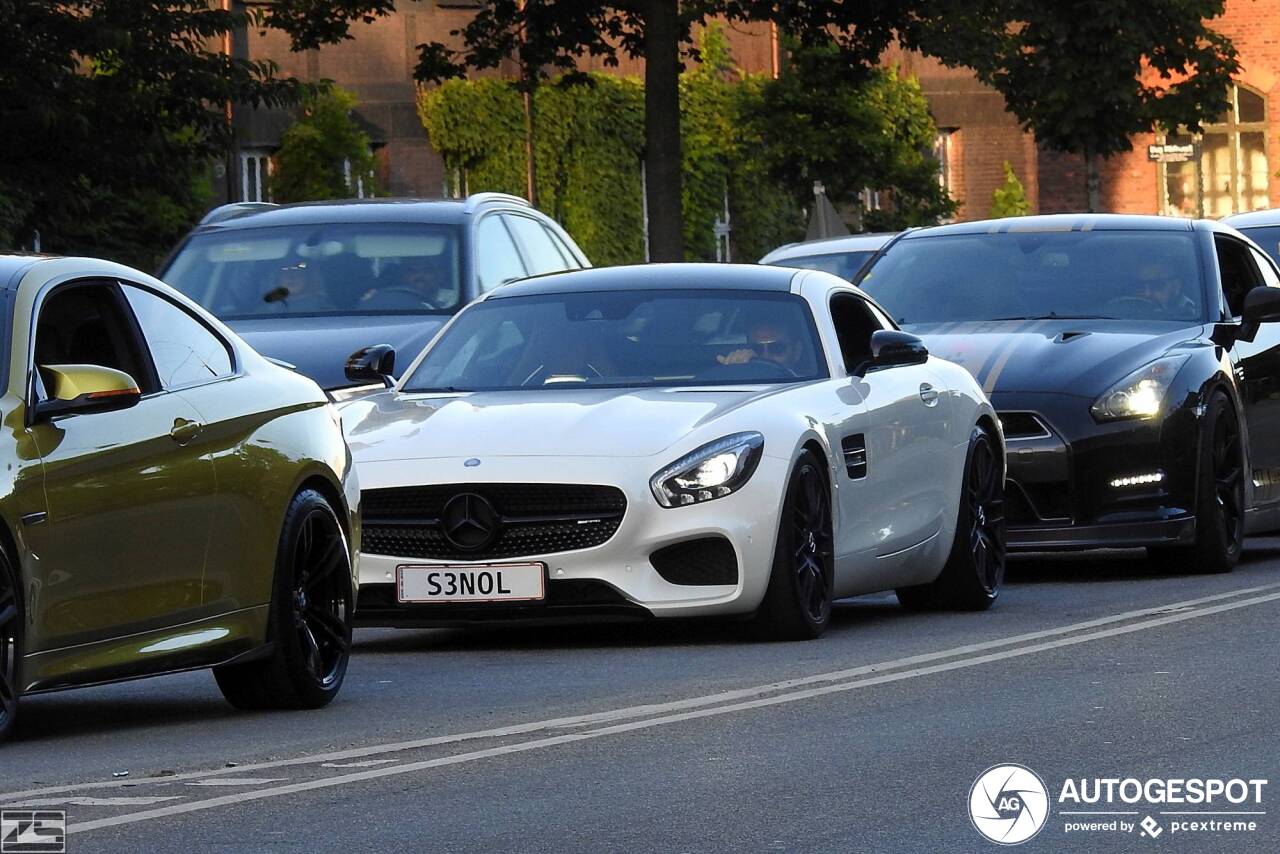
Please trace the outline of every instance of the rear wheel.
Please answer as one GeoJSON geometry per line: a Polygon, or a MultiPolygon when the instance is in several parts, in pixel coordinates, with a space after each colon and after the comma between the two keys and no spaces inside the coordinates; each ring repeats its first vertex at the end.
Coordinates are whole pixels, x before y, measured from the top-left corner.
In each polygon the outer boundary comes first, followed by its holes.
{"type": "Polygon", "coordinates": [[[242,709],[314,709],[328,704],[340,690],[348,663],[352,633],[353,594],[348,544],[337,515],[323,496],[309,488],[296,495],[286,512],[276,566],[270,625],[271,652],[268,658],[215,668],[214,673],[220,689],[231,704],[242,709]]]}
{"type": "Polygon", "coordinates": [[[1231,571],[1240,558],[1243,546],[1245,501],[1243,447],[1238,419],[1229,398],[1221,392],[1214,392],[1207,407],[1204,422],[1206,428],[1201,450],[1197,494],[1196,541],[1187,546],[1149,548],[1148,553],[1152,560],[1166,565],[1204,573],[1223,573],[1231,571]]]}
{"type": "Polygon", "coordinates": [[[20,681],[22,628],[21,609],[20,605],[21,587],[15,566],[4,550],[0,548],[0,740],[4,739],[12,730],[16,717],[21,685],[20,681]]]}
{"type": "Polygon", "coordinates": [[[790,478],[784,498],[770,579],[764,598],[755,618],[754,627],[758,635],[769,640],[804,640],[819,637],[828,625],[832,608],[834,572],[831,501],[824,470],[813,453],[807,450],[801,453],[790,478]]]}
{"type": "Polygon", "coordinates": [[[1004,577],[1006,557],[1006,527],[1004,515],[1004,487],[1003,464],[997,444],[984,428],[975,425],[970,437],[955,536],[948,559],[939,577],[929,584],[897,589],[896,593],[901,604],[909,609],[944,608],[967,610],[984,610],[996,601],[1004,577]]]}

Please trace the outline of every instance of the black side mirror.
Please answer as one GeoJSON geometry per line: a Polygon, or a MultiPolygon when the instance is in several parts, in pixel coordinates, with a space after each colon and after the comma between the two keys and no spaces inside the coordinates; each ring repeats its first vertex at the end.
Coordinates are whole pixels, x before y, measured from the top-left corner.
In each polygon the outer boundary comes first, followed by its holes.
{"type": "Polygon", "coordinates": [[[1252,342],[1260,325],[1264,323],[1280,321],[1280,288],[1256,286],[1245,294],[1242,311],[1242,322],[1238,338],[1252,342]]]}
{"type": "Polygon", "coordinates": [[[382,344],[364,348],[353,353],[348,359],[345,366],[345,374],[348,380],[357,383],[373,383],[380,382],[389,388],[393,383],[396,350],[391,345],[382,344]]]}
{"type": "Polygon", "coordinates": [[[870,345],[872,360],[870,369],[879,369],[903,365],[920,364],[927,361],[928,351],[922,339],[915,335],[897,330],[878,330],[873,333],[870,339],[870,345]]]}

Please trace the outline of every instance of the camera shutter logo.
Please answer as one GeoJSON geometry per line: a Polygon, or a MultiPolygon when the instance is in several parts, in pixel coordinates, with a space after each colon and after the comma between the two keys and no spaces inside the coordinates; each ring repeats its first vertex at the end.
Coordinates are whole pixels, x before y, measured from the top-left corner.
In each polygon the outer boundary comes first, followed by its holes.
{"type": "Polygon", "coordinates": [[[988,769],[975,780],[969,794],[969,814],[974,827],[982,836],[995,843],[1013,845],[1028,841],[1040,832],[1047,821],[1049,813],[1049,797],[1046,785],[1034,771],[1018,764],[1001,764],[988,769]]]}
{"type": "Polygon", "coordinates": [[[5,810],[0,813],[0,854],[61,854],[65,852],[66,826],[65,810],[5,810]]]}

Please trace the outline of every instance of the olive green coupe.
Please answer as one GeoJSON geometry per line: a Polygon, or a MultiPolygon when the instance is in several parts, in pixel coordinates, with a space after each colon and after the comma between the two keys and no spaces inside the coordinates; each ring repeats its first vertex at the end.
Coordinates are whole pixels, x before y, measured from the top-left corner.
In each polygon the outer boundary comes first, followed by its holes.
{"type": "Polygon", "coordinates": [[[349,653],[359,545],[359,489],[336,411],[315,383],[262,357],[194,303],[150,276],[119,265],[87,259],[0,255],[0,605],[0,739],[12,729],[21,695],[210,666],[225,697],[239,708],[318,708],[333,699],[342,684],[349,653]]]}

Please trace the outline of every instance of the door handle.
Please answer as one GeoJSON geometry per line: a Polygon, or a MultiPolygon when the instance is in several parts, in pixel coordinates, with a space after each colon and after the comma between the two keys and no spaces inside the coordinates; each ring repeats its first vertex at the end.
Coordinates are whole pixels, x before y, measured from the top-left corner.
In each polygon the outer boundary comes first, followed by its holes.
{"type": "Polygon", "coordinates": [[[938,391],[929,383],[922,383],[919,388],[919,394],[922,401],[929,407],[936,406],[939,396],[938,391]]]}
{"type": "Polygon", "coordinates": [[[170,433],[171,438],[180,445],[184,445],[199,434],[203,430],[203,425],[197,422],[178,417],[175,420],[170,433]]]}

